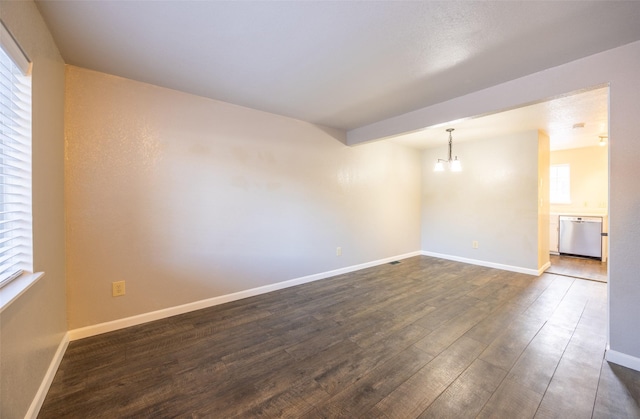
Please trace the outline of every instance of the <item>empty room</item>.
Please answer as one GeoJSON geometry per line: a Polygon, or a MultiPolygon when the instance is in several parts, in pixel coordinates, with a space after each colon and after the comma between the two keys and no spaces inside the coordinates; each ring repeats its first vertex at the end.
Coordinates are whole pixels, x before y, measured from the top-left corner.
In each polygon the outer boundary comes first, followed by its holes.
{"type": "Polygon", "coordinates": [[[640,148],[640,1],[462,1],[0,1],[1,204],[0,269],[0,418],[167,418],[171,417],[370,418],[640,418],[640,256],[640,182],[636,181],[640,148]]]}

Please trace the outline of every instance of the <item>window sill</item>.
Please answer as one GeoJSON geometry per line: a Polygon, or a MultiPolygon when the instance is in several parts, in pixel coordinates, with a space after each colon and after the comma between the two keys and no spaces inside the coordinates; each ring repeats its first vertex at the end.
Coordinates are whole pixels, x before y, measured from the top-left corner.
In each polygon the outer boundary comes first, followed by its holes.
{"type": "Polygon", "coordinates": [[[12,281],[0,289],[0,313],[24,293],[41,278],[44,276],[44,272],[38,272],[36,273],[25,273],[12,281]]]}

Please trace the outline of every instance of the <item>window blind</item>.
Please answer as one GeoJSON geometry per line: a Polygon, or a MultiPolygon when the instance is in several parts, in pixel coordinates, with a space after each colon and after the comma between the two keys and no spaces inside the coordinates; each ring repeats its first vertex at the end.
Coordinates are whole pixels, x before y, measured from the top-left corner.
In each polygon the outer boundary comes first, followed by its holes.
{"type": "Polygon", "coordinates": [[[558,164],[550,166],[550,203],[555,204],[567,204],[571,203],[570,192],[570,164],[558,164]]]}
{"type": "Polygon", "coordinates": [[[32,271],[31,161],[31,90],[30,63],[3,24],[0,27],[0,288],[25,271],[32,271]]]}

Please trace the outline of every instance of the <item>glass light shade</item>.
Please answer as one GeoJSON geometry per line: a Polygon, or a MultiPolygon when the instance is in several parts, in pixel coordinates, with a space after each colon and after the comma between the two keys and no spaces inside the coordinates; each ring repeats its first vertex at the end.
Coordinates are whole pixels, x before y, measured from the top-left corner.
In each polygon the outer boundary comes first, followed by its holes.
{"type": "Polygon", "coordinates": [[[606,146],[607,142],[605,138],[604,137],[600,137],[599,146],[606,146]]]}
{"type": "Polygon", "coordinates": [[[455,159],[456,160],[451,161],[450,164],[451,171],[457,172],[462,171],[462,169],[461,162],[457,159],[457,155],[455,159]]]}
{"type": "Polygon", "coordinates": [[[442,161],[437,161],[435,166],[434,169],[435,172],[439,172],[444,171],[444,165],[442,161]]]}

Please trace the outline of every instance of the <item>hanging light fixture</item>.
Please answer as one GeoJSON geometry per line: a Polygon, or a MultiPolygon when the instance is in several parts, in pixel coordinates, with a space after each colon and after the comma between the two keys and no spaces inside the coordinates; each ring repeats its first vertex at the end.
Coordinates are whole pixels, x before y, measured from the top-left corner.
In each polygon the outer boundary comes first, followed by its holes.
{"type": "Polygon", "coordinates": [[[452,158],[452,131],[454,131],[454,128],[450,128],[446,130],[449,134],[448,153],[448,160],[438,159],[434,168],[436,172],[444,171],[445,167],[445,163],[448,164],[450,171],[458,172],[462,170],[461,162],[456,155],[455,158],[452,158]]]}
{"type": "Polygon", "coordinates": [[[607,141],[608,137],[606,136],[599,136],[600,140],[598,144],[600,146],[605,146],[607,145],[607,141]]]}

